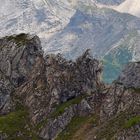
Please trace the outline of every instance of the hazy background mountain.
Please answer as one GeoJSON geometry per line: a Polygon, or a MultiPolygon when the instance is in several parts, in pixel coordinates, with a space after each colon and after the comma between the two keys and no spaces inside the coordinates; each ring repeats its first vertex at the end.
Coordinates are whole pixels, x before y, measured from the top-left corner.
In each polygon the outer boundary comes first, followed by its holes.
{"type": "Polygon", "coordinates": [[[140,1],[138,0],[126,0],[122,3],[117,7],[116,6],[116,10],[123,13],[123,12],[131,14],[135,16],[140,17],[140,1]]]}
{"type": "Polygon", "coordinates": [[[140,37],[140,17],[140,1],[136,0],[70,0],[21,0],[23,1],[15,0],[0,0],[1,5],[0,6],[0,36],[2,36],[24,32],[26,33],[37,34],[42,40],[42,44],[46,53],[62,53],[65,57],[74,59],[81,54],[87,49],[91,49],[93,56],[103,60],[105,66],[104,79],[109,82],[115,79],[120,72],[124,65],[130,61],[140,61],[140,49],[139,45],[140,37]]]}
{"type": "Polygon", "coordinates": [[[118,5],[125,1],[126,0],[95,0],[98,2],[103,4],[112,5],[118,5]]]}

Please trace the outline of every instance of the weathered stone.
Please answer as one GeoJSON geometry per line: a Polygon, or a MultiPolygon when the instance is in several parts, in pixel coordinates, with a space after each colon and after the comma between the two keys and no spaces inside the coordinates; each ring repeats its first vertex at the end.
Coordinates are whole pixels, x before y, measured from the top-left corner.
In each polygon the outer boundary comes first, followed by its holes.
{"type": "MultiPolygon", "coordinates": [[[[134,116],[139,116],[140,108],[140,79],[139,75],[140,69],[139,63],[135,63],[129,64],[117,80],[111,85],[106,85],[101,82],[102,64],[97,60],[92,58],[88,50],[81,56],[74,61],[69,61],[63,58],[60,54],[56,55],[48,55],[44,57],[41,47],[40,41],[38,37],[24,34],[19,34],[21,35],[7,37],[0,39],[0,115],[5,115],[15,110],[17,106],[17,102],[27,109],[30,122],[34,128],[39,125],[45,120],[47,120],[38,130],[34,129],[35,133],[45,140],[54,140],[66,127],[74,117],[96,116],[98,120],[97,124],[91,127],[91,133],[89,129],[89,134],[93,134],[84,139],[90,140],[98,138],[98,131],[102,131],[108,129],[106,127],[110,121],[122,113],[129,116],[125,117],[128,119],[134,116]],[[62,107],[54,117],[53,115],[62,104],[62,107]]],[[[121,127],[122,131],[118,131],[119,125],[113,130],[115,136],[111,136],[119,140],[139,140],[139,124],[137,124],[126,130],[121,127]]],[[[8,136],[2,133],[0,137],[3,140],[8,136]]],[[[100,139],[109,139],[105,136],[100,139]]],[[[115,124],[119,124],[116,121],[115,124]]],[[[31,132],[32,128],[29,128],[31,132]]]]}
{"type": "Polygon", "coordinates": [[[114,137],[115,139],[120,140],[139,140],[140,138],[140,125],[136,125],[134,126],[129,129],[125,129],[115,136],[114,137]]]}
{"type": "Polygon", "coordinates": [[[130,110],[130,111],[137,107],[137,109],[139,105],[140,107],[140,98],[139,94],[136,93],[131,89],[126,90],[124,86],[122,85],[115,84],[111,86],[110,89],[107,94],[102,103],[100,114],[100,118],[102,122],[103,121],[110,119],[112,117],[113,117],[121,112],[126,112],[124,111],[130,110]]]}
{"type": "Polygon", "coordinates": [[[85,53],[74,62],[70,61],[66,61],[61,55],[50,55],[46,56],[46,71],[47,82],[49,85],[51,91],[50,92],[54,93],[54,90],[56,94],[57,92],[57,99],[59,96],[58,102],[65,102],[70,99],[82,94],[84,94],[90,91],[91,92],[96,91],[99,87],[101,85],[101,81],[100,77],[102,70],[102,66],[100,62],[92,58],[88,50],[85,53]]]}
{"type": "Polygon", "coordinates": [[[0,114],[5,114],[9,112],[11,108],[11,102],[10,95],[9,91],[5,88],[1,87],[0,90],[0,114]]]}
{"type": "Polygon", "coordinates": [[[129,88],[140,88],[140,62],[134,62],[136,63],[131,63],[127,65],[122,73],[116,81],[118,83],[122,84],[126,87],[129,88]]]}

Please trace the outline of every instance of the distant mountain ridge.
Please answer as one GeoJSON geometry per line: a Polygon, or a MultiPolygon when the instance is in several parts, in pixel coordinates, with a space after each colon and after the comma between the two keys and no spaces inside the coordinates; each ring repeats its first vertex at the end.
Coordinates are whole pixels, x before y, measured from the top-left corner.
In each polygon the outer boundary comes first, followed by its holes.
{"type": "Polygon", "coordinates": [[[118,5],[125,1],[126,0],[95,0],[98,2],[103,4],[112,5],[118,5]]]}

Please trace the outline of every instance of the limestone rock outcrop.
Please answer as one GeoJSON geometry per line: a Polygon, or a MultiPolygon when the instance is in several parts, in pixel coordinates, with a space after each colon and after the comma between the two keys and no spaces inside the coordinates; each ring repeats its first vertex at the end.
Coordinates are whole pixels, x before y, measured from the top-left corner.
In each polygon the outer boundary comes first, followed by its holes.
{"type": "MultiPolygon", "coordinates": [[[[25,34],[19,34],[21,35],[5,37],[0,40],[0,45],[1,49],[0,54],[0,75],[1,79],[0,90],[0,114],[7,114],[7,115],[11,112],[16,111],[17,106],[20,104],[28,110],[29,117],[32,125],[38,124],[49,116],[53,112],[55,111],[57,106],[66,102],[73,100],[74,98],[78,98],[82,96],[85,97],[89,94],[90,95],[98,89],[102,83],[100,80],[100,74],[102,70],[102,66],[100,62],[94,59],[90,55],[88,50],[80,57],[74,62],[65,60],[62,56],[58,55],[49,55],[44,58],[42,50],[40,41],[38,37],[25,34]]],[[[74,106],[78,106],[77,110],[85,110],[88,108],[84,107],[89,105],[82,101],[82,98],[78,103],[73,102],[74,106]]],[[[67,120],[66,115],[60,118],[67,120]]],[[[58,125],[61,121],[61,119],[58,119],[58,125]]],[[[64,126],[65,126],[69,123],[67,122],[64,126]]],[[[73,118],[71,117],[69,121],[73,118]]],[[[76,115],[75,113],[72,115],[76,115]]]]}
{"type": "Polygon", "coordinates": [[[0,40],[0,140],[12,139],[33,140],[31,139],[44,140],[73,140],[77,139],[84,140],[110,140],[114,139],[121,140],[140,140],[140,95],[140,91],[139,70],[140,72],[139,62],[129,64],[116,81],[110,85],[107,85],[101,81],[102,69],[102,63],[95,59],[91,56],[88,49],[82,56],[78,57],[75,61],[67,60],[60,55],[50,55],[44,56],[43,52],[41,48],[41,43],[38,37],[26,34],[22,34],[18,35],[1,38],[0,40]]]}

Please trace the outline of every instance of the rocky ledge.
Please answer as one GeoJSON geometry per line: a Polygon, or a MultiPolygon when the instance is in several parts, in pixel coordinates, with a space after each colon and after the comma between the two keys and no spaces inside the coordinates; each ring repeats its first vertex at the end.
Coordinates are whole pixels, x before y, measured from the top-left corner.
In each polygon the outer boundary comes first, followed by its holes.
{"type": "Polygon", "coordinates": [[[24,140],[101,140],[140,140],[140,82],[139,78],[140,68],[140,63],[133,63],[129,64],[116,81],[111,85],[107,85],[102,82],[102,72],[103,68],[101,63],[90,55],[90,51],[88,50],[81,56],[74,61],[69,61],[62,57],[61,54],[55,55],[51,54],[51,55],[44,56],[41,46],[41,43],[38,37],[26,34],[20,34],[18,35],[5,37],[0,40],[0,140],[18,140],[16,139],[24,140]]]}

